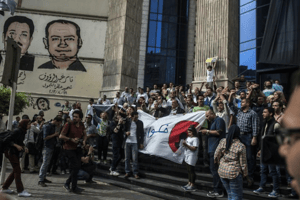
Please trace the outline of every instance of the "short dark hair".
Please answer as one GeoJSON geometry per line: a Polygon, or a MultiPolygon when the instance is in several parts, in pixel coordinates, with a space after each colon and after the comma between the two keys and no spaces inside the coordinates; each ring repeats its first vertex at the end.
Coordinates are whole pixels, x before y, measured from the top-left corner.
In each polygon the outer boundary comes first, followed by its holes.
{"type": "Polygon", "coordinates": [[[61,122],[62,122],[62,117],[57,115],[54,119],[54,121],[61,122]]]}
{"type": "Polygon", "coordinates": [[[208,87],[207,90],[210,89],[212,91],[214,90],[210,87],[208,87]]]}
{"type": "Polygon", "coordinates": [[[94,102],[94,99],[92,98],[89,100],[92,102],[94,102]]]}
{"type": "Polygon", "coordinates": [[[138,115],[138,112],[135,111],[131,113],[131,117],[135,117],[133,116],[138,115]]]}
{"type": "Polygon", "coordinates": [[[268,112],[273,114],[273,116],[275,112],[273,108],[271,107],[266,107],[265,106],[264,111],[265,109],[269,111],[268,112]]]}
{"type": "Polygon", "coordinates": [[[73,116],[75,115],[73,114],[78,114],[80,119],[84,118],[83,117],[83,113],[79,110],[75,110],[72,115],[73,116]]]}
{"type": "Polygon", "coordinates": [[[279,103],[279,107],[283,108],[281,107],[283,107],[283,103],[280,101],[276,101],[272,102],[272,107],[274,103],[279,103]]]}
{"type": "Polygon", "coordinates": [[[34,30],[34,24],[32,20],[24,16],[14,16],[9,18],[5,21],[3,31],[4,36],[5,36],[8,30],[8,28],[12,23],[17,22],[21,23],[25,23],[29,26],[30,30],[30,37],[32,37],[34,30]]]}
{"type": "Polygon", "coordinates": [[[60,110],[60,111],[57,112],[60,113],[61,112],[62,113],[64,112],[60,110]]]}
{"type": "Polygon", "coordinates": [[[22,119],[29,119],[29,116],[27,114],[23,114],[25,115],[22,115],[22,119]]]}
{"type": "Polygon", "coordinates": [[[55,23],[66,24],[70,24],[74,25],[76,29],[76,33],[78,37],[78,42],[81,39],[80,28],[76,23],[71,21],[65,20],[54,20],[50,22],[46,25],[45,31],[46,37],[48,40],[49,34],[49,27],[55,23]]]}

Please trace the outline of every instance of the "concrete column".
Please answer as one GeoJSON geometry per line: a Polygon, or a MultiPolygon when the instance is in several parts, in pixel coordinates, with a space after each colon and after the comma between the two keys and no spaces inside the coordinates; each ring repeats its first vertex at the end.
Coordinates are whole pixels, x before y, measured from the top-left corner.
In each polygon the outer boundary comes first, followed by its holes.
{"type": "Polygon", "coordinates": [[[193,80],[194,63],[195,51],[195,30],[196,24],[195,26],[196,20],[196,0],[190,0],[189,11],[188,33],[188,43],[187,54],[186,73],[186,83],[188,84],[192,82],[193,80]]]}
{"type": "Polygon", "coordinates": [[[145,65],[146,58],[147,38],[148,34],[149,12],[150,0],[143,0],[142,17],[141,33],[140,44],[139,58],[138,75],[137,87],[135,88],[142,87],[143,89],[144,85],[145,65]]]}
{"type": "Polygon", "coordinates": [[[205,62],[207,58],[217,56],[219,57],[216,70],[217,84],[220,85],[227,86],[230,81],[238,75],[239,55],[239,1],[233,0],[202,0],[197,2],[196,33],[194,69],[194,79],[193,83],[197,85],[206,80],[206,66],[205,62]]]}
{"type": "Polygon", "coordinates": [[[103,78],[103,85],[101,93],[106,95],[110,98],[115,96],[116,91],[124,90],[124,86],[132,87],[136,87],[138,74],[139,54],[141,31],[142,9],[143,1],[139,0],[109,0],[109,8],[106,39],[105,50],[105,58],[103,78]]]}

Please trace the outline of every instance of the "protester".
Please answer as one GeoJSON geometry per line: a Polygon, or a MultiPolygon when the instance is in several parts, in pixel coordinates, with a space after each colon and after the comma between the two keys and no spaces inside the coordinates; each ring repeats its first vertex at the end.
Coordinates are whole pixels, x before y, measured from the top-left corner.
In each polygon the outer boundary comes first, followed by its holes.
{"type": "MultiPolygon", "coordinates": [[[[268,165],[261,163],[260,164],[260,169],[261,167],[260,176],[261,178],[259,187],[258,189],[253,191],[256,194],[260,194],[265,191],[264,190],[265,185],[266,187],[267,177],[269,173],[272,177],[273,181],[273,191],[267,196],[271,198],[276,198],[278,197],[279,189],[279,179],[278,174],[276,169],[276,165],[268,165]]],[[[281,127],[280,126],[274,118],[274,109],[269,107],[263,110],[263,113],[264,123],[261,129],[261,133],[258,136],[259,145],[258,146],[260,150],[261,148],[261,142],[260,142],[264,136],[269,135],[275,135],[275,130],[281,127]]],[[[257,157],[258,156],[259,158],[261,156],[261,152],[259,149],[257,157]]]]}
{"type": "Polygon", "coordinates": [[[256,164],[255,161],[255,154],[253,149],[257,144],[257,137],[259,129],[259,119],[256,113],[250,107],[251,101],[248,99],[242,99],[241,105],[241,109],[239,110],[236,119],[237,117],[237,125],[240,129],[241,130],[241,134],[240,138],[242,143],[245,144],[247,153],[248,173],[250,180],[247,185],[252,186],[254,181],[253,180],[254,172],[256,164]]]}
{"type": "Polygon", "coordinates": [[[229,124],[231,115],[227,104],[227,100],[225,98],[223,94],[219,93],[218,93],[217,97],[212,101],[213,110],[218,117],[222,118],[225,122],[226,129],[226,133],[228,132],[229,124]],[[219,105],[217,107],[217,103],[218,101],[219,105]]]}
{"type": "Polygon", "coordinates": [[[188,129],[187,131],[188,135],[187,139],[183,142],[183,146],[185,147],[185,158],[184,160],[186,164],[188,173],[188,177],[189,181],[187,185],[183,186],[182,188],[187,191],[194,191],[196,190],[195,183],[196,177],[195,168],[198,158],[198,153],[199,141],[196,129],[195,128],[192,124],[188,129]]]}
{"type": "Polygon", "coordinates": [[[19,124],[20,118],[18,115],[16,118],[17,119],[13,121],[12,124],[12,130],[16,129],[16,127],[17,129],[19,124]]]}
{"type": "Polygon", "coordinates": [[[60,131],[59,133],[56,129],[56,126],[60,126],[62,122],[62,118],[58,116],[56,116],[52,121],[52,122],[46,125],[44,125],[43,130],[44,147],[42,152],[43,156],[43,161],[42,165],[40,169],[39,176],[39,180],[38,185],[45,187],[47,186],[46,183],[51,183],[46,177],[47,170],[51,160],[56,144],[57,140],[56,139],[59,135],[60,131]]]}
{"type": "MultiPolygon", "coordinates": [[[[94,147],[95,146],[97,146],[98,131],[95,125],[91,123],[91,122],[93,118],[91,114],[88,114],[86,118],[86,122],[84,124],[87,136],[87,141],[90,145],[94,147]]],[[[95,113],[94,116],[96,116],[95,113]]]]}
{"type": "Polygon", "coordinates": [[[138,149],[142,149],[145,147],[143,146],[144,140],[144,131],[143,122],[139,120],[138,119],[138,114],[137,112],[133,112],[132,114],[131,112],[131,117],[126,124],[126,135],[124,139],[125,145],[125,178],[129,178],[131,170],[130,163],[130,158],[132,154],[133,168],[133,174],[136,179],[139,179],[138,170],[139,170],[138,165],[138,149]]]}
{"type": "Polygon", "coordinates": [[[63,187],[68,191],[70,191],[77,194],[80,194],[83,190],[77,186],[78,171],[79,171],[81,164],[81,145],[85,146],[87,138],[85,129],[84,125],[81,121],[83,117],[83,113],[80,111],[74,111],[73,114],[73,119],[72,123],[68,124],[69,123],[65,124],[65,125],[60,135],[60,139],[64,139],[65,143],[63,147],[69,159],[70,169],[70,173],[69,177],[63,187]],[[72,187],[70,190],[70,185],[72,182],[72,187]]]}
{"type": "MultiPolygon", "coordinates": [[[[125,125],[123,124],[127,121],[125,119],[124,121],[122,117],[119,113],[116,118],[110,123],[110,127],[112,142],[113,157],[110,169],[110,175],[115,176],[119,176],[120,174],[116,170],[117,167],[122,158],[123,150],[122,146],[124,138],[124,131],[125,125]]],[[[130,110],[133,108],[129,107],[130,110]]]]}
{"type": "Polygon", "coordinates": [[[217,171],[218,171],[218,166],[214,161],[214,155],[220,140],[225,137],[225,133],[226,127],[224,120],[221,118],[216,116],[216,115],[212,110],[208,110],[207,112],[206,110],[206,118],[211,124],[210,129],[202,129],[201,132],[203,135],[207,135],[208,143],[208,151],[210,163],[210,170],[213,176],[213,188],[214,190],[208,193],[207,196],[210,197],[214,198],[223,197],[224,195],[220,178],[217,171]]]}
{"type": "Polygon", "coordinates": [[[242,144],[239,138],[240,136],[240,130],[238,126],[232,125],[229,129],[226,138],[222,139],[219,144],[215,152],[214,156],[214,160],[219,166],[218,173],[225,188],[228,196],[228,200],[234,199],[239,200],[243,200],[243,177],[247,177],[248,173],[247,165],[246,152],[246,148],[244,144],[242,144]]]}
{"type": "Polygon", "coordinates": [[[28,150],[23,142],[25,138],[26,131],[31,128],[31,123],[29,119],[22,119],[19,124],[18,128],[13,131],[12,134],[11,138],[12,140],[9,149],[5,151],[5,157],[8,158],[13,168],[12,172],[10,174],[2,186],[2,188],[1,192],[3,193],[12,194],[14,191],[8,188],[14,180],[16,185],[18,196],[23,197],[29,197],[32,195],[31,194],[27,192],[24,188],[21,178],[21,173],[19,157],[21,152],[26,151],[24,152],[28,153],[28,150]]]}
{"type": "Polygon", "coordinates": [[[265,89],[263,91],[264,95],[267,97],[274,94],[275,90],[272,88],[272,84],[271,81],[265,81],[264,85],[265,89]]]}
{"type": "Polygon", "coordinates": [[[98,159],[106,165],[107,163],[107,153],[109,141],[108,139],[109,133],[108,128],[109,126],[108,115],[106,112],[102,112],[104,113],[101,113],[101,118],[96,115],[94,115],[94,118],[97,123],[98,137],[98,159]],[[103,154],[103,160],[102,157],[102,152],[103,154]]]}
{"type": "Polygon", "coordinates": [[[185,112],[181,107],[179,107],[178,101],[175,99],[172,100],[172,105],[167,107],[165,111],[165,115],[167,116],[168,115],[174,115],[186,113],[185,112]]]}
{"type": "Polygon", "coordinates": [[[67,119],[67,116],[69,116],[71,109],[70,105],[69,107],[69,102],[70,101],[66,100],[64,105],[63,105],[61,110],[63,113],[63,121],[66,117],[67,119]]]}

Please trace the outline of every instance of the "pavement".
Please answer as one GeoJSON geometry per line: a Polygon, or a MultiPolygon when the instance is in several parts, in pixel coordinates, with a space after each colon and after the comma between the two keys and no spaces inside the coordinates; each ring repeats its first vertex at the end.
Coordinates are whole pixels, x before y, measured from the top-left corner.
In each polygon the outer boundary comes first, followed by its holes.
{"type": "MultiPolygon", "coordinates": [[[[32,197],[18,197],[16,192],[10,196],[18,200],[57,200],[55,199],[64,200],[112,200],[124,200],[128,199],[132,200],[136,199],[153,200],[159,200],[159,198],[154,197],[146,195],[141,193],[126,189],[117,187],[104,182],[99,178],[95,177],[94,180],[98,183],[94,184],[85,184],[84,181],[78,181],[78,186],[86,190],[80,195],[68,192],[62,187],[69,174],[63,175],[54,175],[46,178],[53,182],[49,184],[47,183],[48,187],[42,187],[38,185],[38,174],[31,174],[25,171],[21,176],[22,180],[25,190],[32,194],[32,197]]],[[[14,181],[9,189],[16,191],[16,187],[14,181]]],[[[11,170],[12,169],[8,169],[6,174],[6,178],[11,170]]]]}

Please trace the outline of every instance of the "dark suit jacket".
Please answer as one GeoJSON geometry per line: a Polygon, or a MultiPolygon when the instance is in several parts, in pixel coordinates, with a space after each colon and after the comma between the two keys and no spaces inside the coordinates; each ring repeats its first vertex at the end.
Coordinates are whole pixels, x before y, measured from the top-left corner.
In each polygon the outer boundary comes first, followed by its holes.
{"type": "MultiPolygon", "coordinates": [[[[170,115],[172,108],[170,105],[169,107],[167,107],[165,112],[165,116],[170,115]]],[[[177,114],[184,114],[185,112],[183,109],[178,106],[177,109],[176,115],[177,114]]]]}
{"type": "MultiPolygon", "coordinates": [[[[78,71],[86,72],[86,69],[85,68],[79,60],[77,60],[70,65],[69,66],[67,69],[67,70],[78,71]]],[[[57,68],[53,65],[52,61],[49,61],[45,63],[38,67],[38,69],[55,69],[57,68]]]]}
{"type": "MultiPolygon", "coordinates": [[[[140,144],[143,144],[144,142],[144,129],[143,122],[139,120],[137,120],[136,125],[137,125],[136,134],[138,146],[139,148],[140,144]]],[[[132,121],[131,119],[127,119],[125,126],[125,136],[123,144],[123,148],[125,145],[127,137],[126,132],[130,131],[130,129],[132,121]]]]}

